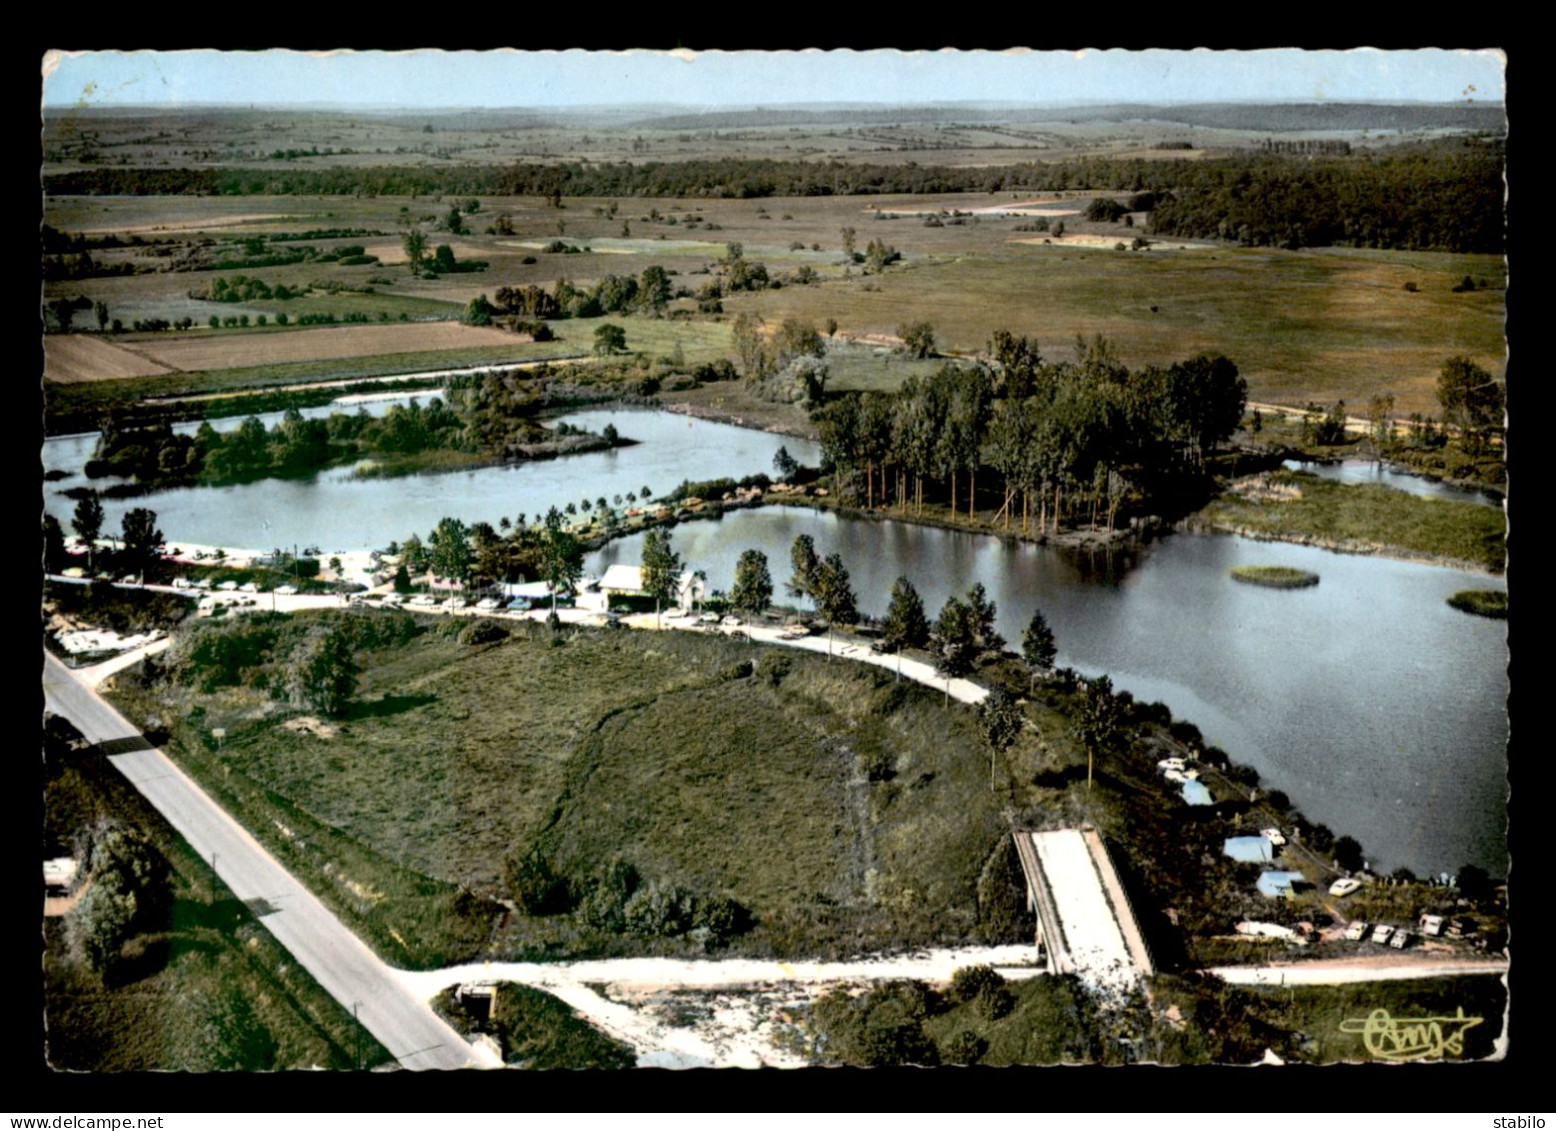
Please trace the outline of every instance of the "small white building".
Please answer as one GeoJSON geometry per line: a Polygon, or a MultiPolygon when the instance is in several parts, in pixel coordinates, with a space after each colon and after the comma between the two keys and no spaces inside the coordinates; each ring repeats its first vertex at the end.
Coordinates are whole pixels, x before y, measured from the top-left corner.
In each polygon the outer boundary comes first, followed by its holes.
{"type": "Polygon", "coordinates": [[[43,861],[43,878],[47,893],[54,896],[67,895],[74,887],[78,872],[78,862],[72,857],[62,857],[43,861]]]}
{"type": "MultiPolygon", "coordinates": [[[[611,596],[645,596],[641,566],[615,564],[608,567],[599,581],[583,584],[576,600],[577,607],[603,613],[608,609],[611,596]]],[[[695,603],[705,598],[705,582],[689,570],[680,574],[673,604],[682,612],[690,611],[695,603]]]]}

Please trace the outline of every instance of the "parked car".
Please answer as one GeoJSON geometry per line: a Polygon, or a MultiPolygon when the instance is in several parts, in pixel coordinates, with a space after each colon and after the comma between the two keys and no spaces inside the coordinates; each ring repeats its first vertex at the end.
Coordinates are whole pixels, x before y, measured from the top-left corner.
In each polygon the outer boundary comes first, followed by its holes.
{"type": "Polygon", "coordinates": [[[1269,841],[1271,845],[1277,847],[1284,846],[1287,842],[1287,840],[1278,828],[1267,828],[1261,830],[1261,834],[1269,841]]]}
{"type": "Polygon", "coordinates": [[[239,588],[239,583],[234,580],[228,580],[220,583],[217,587],[219,590],[227,592],[236,592],[239,588]]]}
{"type": "Polygon", "coordinates": [[[1382,945],[1387,944],[1394,933],[1394,927],[1388,924],[1384,924],[1380,923],[1374,927],[1371,937],[1371,941],[1377,944],[1382,945]]]}
{"type": "Polygon", "coordinates": [[[722,626],[729,628],[739,627],[743,623],[739,617],[732,615],[725,615],[720,622],[722,626]]]}
{"type": "Polygon", "coordinates": [[[1420,919],[1420,926],[1422,934],[1429,937],[1437,937],[1443,934],[1445,923],[1444,917],[1431,914],[1423,914],[1420,919]]]}
{"type": "Polygon", "coordinates": [[[254,593],[258,592],[258,588],[255,582],[250,581],[242,584],[239,588],[240,591],[246,593],[254,593]]]}
{"type": "Polygon", "coordinates": [[[500,607],[500,603],[496,598],[489,597],[481,599],[477,602],[476,607],[482,610],[494,610],[500,607]]]}
{"type": "Polygon", "coordinates": [[[289,584],[284,584],[275,588],[274,593],[281,595],[295,595],[299,591],[297,586],[289,584]]]}
{"type": "Polygon", "coordinates": [[[1344,878],[1334,882],[1329,888],[1329,894],[1338,897],[1343,897],[1354,893],[1362,887],[1361,881],[1351,878],[1344,878]]]}
{"type": "Polygon", "coordinates": [[[699,623],[708,624],[718,624],[721,618],[719,614],[712,612],[705,612],[698,617],[699,623]]]}
{"type": "Polygon", "coordinates": [[[191,583],[189,579],[184,577],[178,577],[173,580],[172,585],[175,589],[186,589],[191,588],[191,583]]]}
{"type": "Polygon", "coordinates": [[[1388,945],[1392,948],[1397,949],[1406,949],[1414,940],[1413,933],[1405,929],[1400,929],[1394,933],[1390,940],[1388,945]]]}
{"type": "Polygon", "coordinates": [[[1344,933],[1344,938],[1351,941],[1360,941],[1366,937],[1370,925],[1366,921],[1358,920],[1351,923],[1344,933]]]}

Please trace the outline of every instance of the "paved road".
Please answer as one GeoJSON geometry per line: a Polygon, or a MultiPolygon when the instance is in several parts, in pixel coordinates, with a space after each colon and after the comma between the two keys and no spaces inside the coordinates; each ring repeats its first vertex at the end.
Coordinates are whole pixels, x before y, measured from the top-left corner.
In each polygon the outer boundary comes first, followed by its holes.
{"type": "Polygon", "coordinates": [[[1308,985],[1324,985],[1484,974],[1504,975],[1509,968],[1506,960],[1375,960],[1338,959],[1276,965],[1209,968],[1206,972],[1232,984],[1285,986],[1308,985]]]}
{"type": "Polygon", "coordinates": [[[347,1010],[355,1009],[363,1026],[408,1069],[436,1069],[486,1066],[489,1062],[402,985],[395,971],[382,962],[238,824],[160,751],[148,746],[140,732],[56,659],[46,654],[43,681],[47,708],[71,721],[91,743],[109,744],[110,760],[203,858],[214,859],[218,875],[304,968],[347,1010]]]}

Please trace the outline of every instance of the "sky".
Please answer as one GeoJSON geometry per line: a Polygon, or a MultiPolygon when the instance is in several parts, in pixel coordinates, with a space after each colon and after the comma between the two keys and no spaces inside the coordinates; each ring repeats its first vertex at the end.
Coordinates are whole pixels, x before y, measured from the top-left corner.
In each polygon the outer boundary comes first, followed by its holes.
{"type": "Polygon", "coordinates": [[[1290,49],[1243,51],[1126,50],[985,52],[945,51],[659,52],[374,51],[313,54],[285,50],[232,52],[210,50],[52,53],[44,58],[45,107],[210,104],[282,106],[328,104],[371,107],[480,108],[671,104],[694,107],[841,102],[900,104],[971,101],[1055,103],[1246,101],[1500,101],[1504,97],[1505,61],[1499,51],[1402,50],[1307,51],[1290,49]]]}

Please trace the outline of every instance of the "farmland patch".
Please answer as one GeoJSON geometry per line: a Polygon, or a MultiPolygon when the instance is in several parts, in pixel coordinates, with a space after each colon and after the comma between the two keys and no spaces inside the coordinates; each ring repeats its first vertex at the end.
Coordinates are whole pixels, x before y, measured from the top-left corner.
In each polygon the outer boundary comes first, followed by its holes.
{"type": "Polygon", "coordinates": [[[280,363],[340,359],[373,355],[521,344],[527,339],[499,330],[441,322],[324,328],[259,334],[177,338],[164,342],[147,342],[142,347],[147,356],[171,370],[187,371],[229,369],[280,363]]]}
{"type": "Polygon", "coordinates": [[[85,334],[47,335],[44,340],[45,356],[45,379],[65,383],[132,377],[154,376],[174,372],[174,369],[139,352],[97,336],[85,334]]]}

